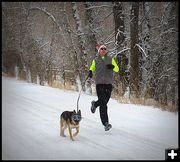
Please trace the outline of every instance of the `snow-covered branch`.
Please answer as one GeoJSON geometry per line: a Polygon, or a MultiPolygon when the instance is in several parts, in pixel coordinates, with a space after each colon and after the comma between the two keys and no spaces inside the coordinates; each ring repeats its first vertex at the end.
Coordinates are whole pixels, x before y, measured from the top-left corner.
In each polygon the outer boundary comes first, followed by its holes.
{"type": "Polygon", "coordinates": [[[68,44],[67,41],[68,43],[67,39],[63,33],[64,33],[61,27],[57,21],[56,21],[55,17],[44,8],[36,7],[31,7],[30,10],[37,10],[41,11],[50,17],[51,19],[56,25],[60,31],[60,33],[62,36],[65,43],[68,44]]]}
{"type": "Polygon", "coordinates": [[[105,7],[112,8],[114,6],[112,5],[100,5],[98,6],[93,6],[85,8],[85,9],[90,10],[88,9],[100,8],[105,7]]]}
{"type": "Polygon", "coordinates": [[[141,50],[145,56],[146,57],[148,57],[143,48],[138,44],[134,45],[137,46],[141,49],[141,50]]]}
{"type": "Polygon", "coordinates": [[[43,12],[47,15],[55,22],[58,27],[59,27],[59,25],[53,15],[47,11],[46,10],[45,8],[35,7],[31,7],[30,10],[39,10],[43,12]]]}
{"type": "Polygon", "coordinates": [[[45,43],[38,48],[41,48],[45,46],[50,43],[49,41],[45,43]]]}
{"type": "Polygon", "coordinates": [[[130,48],[126,48],[122,50],[117,53],[116,52],[116,56],[119,54],[128,50],[130,50],[130,48]]]}
{"type": "Polygon", "coordinates": [[[118,31],[116,35],[116,40],[117,40],[119,35],[121,34],[125,35],[125,33],[118,29],[118,31]]]}

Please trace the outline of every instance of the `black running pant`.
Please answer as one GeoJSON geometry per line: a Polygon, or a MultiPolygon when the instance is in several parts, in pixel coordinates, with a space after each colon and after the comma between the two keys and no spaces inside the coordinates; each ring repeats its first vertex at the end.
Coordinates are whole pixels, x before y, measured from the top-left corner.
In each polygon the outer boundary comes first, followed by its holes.
{"type": "Polygon", "coordinates": [[[98,99],[95,103],[95,107],[101,106],[100,107],[99,109],[101,121],[104,126],[105,126],[106,122],[107,124],[108,122],[107,104],[111,96],[112,88],[112,84],[97,84],[96,87],[96,91],[98,98],[98,99]]]}

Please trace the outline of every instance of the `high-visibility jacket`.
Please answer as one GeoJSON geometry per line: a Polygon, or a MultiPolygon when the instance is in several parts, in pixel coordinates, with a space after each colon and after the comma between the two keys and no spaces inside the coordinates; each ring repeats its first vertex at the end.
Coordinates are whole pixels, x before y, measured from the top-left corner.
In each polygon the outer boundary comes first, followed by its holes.
{"type": "Polygon", "coordinates": [[[89,69],[90,70],[93,72],[95,72],[95,83],[98,84],[112,84],[113,82],[113,72],[119,72],[119,68],[114,58],[106,55],[106,56],[103,57],[99,56],[97,58],[93,59],[91,65],[89,69]],[[106,65],[107,65],[110,64],[114,65],[114,68],[112,69],[108,69],[106,65]]]}

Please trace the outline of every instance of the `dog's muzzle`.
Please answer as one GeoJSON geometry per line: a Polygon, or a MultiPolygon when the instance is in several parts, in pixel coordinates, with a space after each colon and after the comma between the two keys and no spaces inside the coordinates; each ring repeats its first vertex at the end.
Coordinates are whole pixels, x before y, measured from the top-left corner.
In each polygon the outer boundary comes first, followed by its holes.
{"type": "Polygon", "coordinates": [[[79,122],[81,120],[81,116],[77,114],[76,114],[72,116],[72,118],[75,122],[79,122]]]}

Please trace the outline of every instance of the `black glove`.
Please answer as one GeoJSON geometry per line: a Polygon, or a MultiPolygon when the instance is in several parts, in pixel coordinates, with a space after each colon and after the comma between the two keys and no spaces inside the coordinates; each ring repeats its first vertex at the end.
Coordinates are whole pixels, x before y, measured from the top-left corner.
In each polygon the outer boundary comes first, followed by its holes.
{"type": "Polygon", "coordinates": [[[114,67],[114,65],[110,64],[108,64],[105,66],[109,69],[113,69],[114,67]]]}
{"type": "Polygon", "coordinates": [[[93,74],[91,70],[89,70],[89,72],[88,77],[92,78],[93,74]]]}

